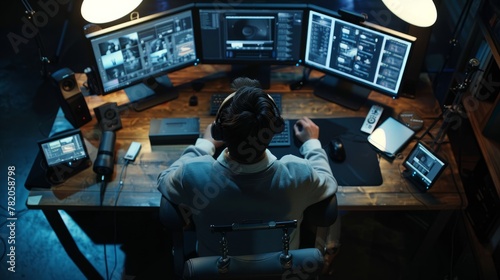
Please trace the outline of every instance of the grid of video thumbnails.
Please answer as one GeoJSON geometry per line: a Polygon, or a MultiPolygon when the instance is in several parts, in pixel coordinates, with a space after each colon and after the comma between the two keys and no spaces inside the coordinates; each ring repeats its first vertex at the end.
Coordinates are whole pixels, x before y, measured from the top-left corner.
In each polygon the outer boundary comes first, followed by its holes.
{"type": "Polygon", "coordinates": [[[165,21],[147,29],[125,35],[99,43],[102,65],[107,76],[102,78],[106,88],[116,87],[120,84],[139,78],[154,74],[168,69],[184,62],[194,60],[196,56],[191,21],[189,17],[180,19],[165,21]]]}

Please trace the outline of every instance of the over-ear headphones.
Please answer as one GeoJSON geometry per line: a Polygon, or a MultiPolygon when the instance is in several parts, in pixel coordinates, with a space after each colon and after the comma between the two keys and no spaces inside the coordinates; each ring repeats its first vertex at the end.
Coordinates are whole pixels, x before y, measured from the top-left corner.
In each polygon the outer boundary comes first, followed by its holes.
{"type": "MultiPolygon", "coordinates": [[[[221,104],[218,110],[214,121],[211,127],[211,132],[213,140],[222,141],[223,139],[223,129],[221,121],[221,113],[232,101],[237,91],[227,96],[221,104]]],[[[284,129],[284,121],[281,116],[279,109],[274,100],[269,94],[265,94],[273,106],[277,117],[277,121],[276,119],[273,128],[272,126],[274,134],[281,133],[284,129]]]]}

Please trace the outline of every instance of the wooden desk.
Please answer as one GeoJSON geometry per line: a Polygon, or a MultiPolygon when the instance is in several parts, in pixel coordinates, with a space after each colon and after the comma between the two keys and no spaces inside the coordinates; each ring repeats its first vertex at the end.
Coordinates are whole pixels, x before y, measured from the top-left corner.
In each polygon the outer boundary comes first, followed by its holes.
{"type": "MultiPolygon", "coordinates": [[[[160,202],[160,194],[156,189],[156,176],[178,158],[186,145],[171,146],[158,150],[151,147],[148,136],[150,120],[154,118],[183,117],[199,117],[201,133],[215,118],[209,115],[210,97],[213,93],[230,93],[229,82],[223,73],[230,68],[219,65],[202,65],[181,70],[169,75],[172,83],[180,88],[180,98],[139,113],[127,108],[121,112],[122,129],[117,131],[116,152],[116,165],[114,170],[113,181],[108,184],[103,206],[99,206],[99,186],[95,181],[96,177],[91,168],[72,178],[62,185],[46,189],[31,189],[28,204],[29,209],[42,209],[54,228],[59,228],[64,225],[58,216],[57,209],[70,210],[157,210],[160,202]],[[142,142],[142,151],[136,160],[126,168],[123,188],[119,191],[119,176],[123,163],[123,156],[132,141],[142,142]],[[195,93],[189,83],[196,79],[204,79],[205,86],[200,93],[195,93]],[[198,95],[199,106],[188,106],[188,100],[194,94],[198,95]]],[[[390,162],[380,157],[380,165],[383,181],[383,185],[374,187],[359,186],[339,187],[337,195],[340,210],[443,210],[443,220],[447,219],[452,211],[466,207],[466,199],[453,154],[450,145],[446,143],[441,146],[440,153],[450,164],[433,188],[426,193],[419,192],[402,178],[401,173],[402,156],[390,162]]],[[[305,116],[312,118],[365,117],[370,107],[365,105],[358,111],[353,111],[314,96],[311,86],[307,85],[299,90],[290,91],[288,84],[301,77],[302,68],[298,67],[276,68],[272,74],[272,83],[268,93],[282,93],[282,114],[285,119],[295,119],[305,116]]],[[[393,99],[381,94],[373,93],[368,97],[372,101],[381,103],[394,109],[394,118],[401,112],[411,110],[417,113],[426,120],[424,124],[429,125],[441,112],[429,86],[418,91],[416,99],[393,99]]],[[[92,158],[94,160],[101,133],[95,119],[81,128],[92,158]]],[[[94,108],[108,102],[117,102],[120,106],[129,102],[123,90],[106,96],[87,96],[86,99],[92,114],[94,108]]],[[[60,113],[53,127],[55,131],[67,128],[67,123],[60,113]]],[[[89,276],[97,276],[88,265],[80,265],[81,269],[90,270],[89,276]]],[[[83,258],[73,251],[75,263],[84,262],[83,258]]],[[[402,151],[403,156],[407,154],[413,145],[413,142],[402,151]]],[[[317,78],[322,74],[313,72],[311,78],[317,78]]],[[[80,83],[85,79],[84,75],[79,75],[80,83]]],[[[68,239],[68,236],[58,236],[62,239],[68,239]]],[[[428,136],[422,140],[432,141],[428,136]]]]}

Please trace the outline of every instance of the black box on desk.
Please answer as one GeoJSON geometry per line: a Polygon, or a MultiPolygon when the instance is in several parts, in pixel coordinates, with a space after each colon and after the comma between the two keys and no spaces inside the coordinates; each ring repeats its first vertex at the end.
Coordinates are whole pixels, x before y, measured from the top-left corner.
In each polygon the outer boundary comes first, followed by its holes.
{"type": "Polygon", "coordinates": [[[199,118],[163,118],[161,119],[152,119],[150,123],[149,139],[152,146],[157,145],[191,144],[195,143],[200,134],[199,125],[199,118]]]}

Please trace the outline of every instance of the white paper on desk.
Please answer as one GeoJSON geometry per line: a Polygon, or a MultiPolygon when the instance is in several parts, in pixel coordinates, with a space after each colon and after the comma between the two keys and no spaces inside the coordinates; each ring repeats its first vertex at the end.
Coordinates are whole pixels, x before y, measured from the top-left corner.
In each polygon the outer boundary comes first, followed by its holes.
{"type": "Polygon", "coordinates": [[[399,150],[411,139],[415,132],[411,129],[406,126],[395,119],[390,117],[381,124],[381,125],[374,130],[373,133],[368,136],[368,141],[376,148],[382,152],[386,153],[389,156],[394,157],[399,150]]]}

